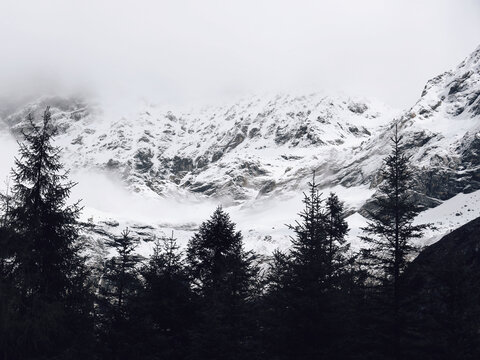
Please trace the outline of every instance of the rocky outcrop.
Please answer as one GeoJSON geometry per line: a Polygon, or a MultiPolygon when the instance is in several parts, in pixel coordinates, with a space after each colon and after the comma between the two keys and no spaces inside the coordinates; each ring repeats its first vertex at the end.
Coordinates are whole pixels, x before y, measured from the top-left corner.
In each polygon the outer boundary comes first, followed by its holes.
{"type": "Polygon", "coordinates": [[[479,358],[478,341],[478,330],[480,326],[480,252],[480,218],[477,218],[447,235],[437,242],[423,250],[416,259],[412,262],[403,276],[401,284],[404,301],[402,305],[403,312],[408,315],[410,329],[415,329],[421,336],[423,349],[428,348],[428,352],[421,358],[444,359],[468,359],[479,358]]]}

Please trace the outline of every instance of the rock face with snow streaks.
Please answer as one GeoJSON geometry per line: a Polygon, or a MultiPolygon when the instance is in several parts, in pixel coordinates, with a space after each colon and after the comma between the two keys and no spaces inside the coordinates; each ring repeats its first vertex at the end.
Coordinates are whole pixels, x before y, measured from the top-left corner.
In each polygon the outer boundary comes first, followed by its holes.
{"type": "Polygon", "coordinates": [[[405,150],[414,168],[415,184],[413,191],[418,201],[426,208],[433,208],[458,194],[480,190],[480,46],[457,67],[428,81],[418,101],[406,111],[398,111],[376,102],[342,96],[314,94],[300,96],[284,95],[251,97],[225,106],[194,108],[189,110],[143,104],[123,114],[93,101],[77,98],[43,97],[23,106],[0,105],[0,132],[8,132],[18,138],[30,112],[39,120],[47,104],[59,129],[58,143],[63,149],[63,159],[68,169],[100,171],[119,178],[129,191],[156,198],[212,200],[249,209],[265,201],[287,200],[303,190],[315,170],[317,182],[324,188],[365,189],[369,196],[353,206],[346,200],[350,213],[360,210],[363,215],[372,205],[368,199],[382,181],[380,173],[384,158],[391,152],[389,139],[396,124],[404,137],[405,150]]]}
{"type": "Polygon", "coordinates": [[[214,108],[207,108],[189,112],[175,112],[152,106],[146,106],[131,116],[109,119],[99,106],[89,106],[77,99],[53,99],[43,98],[4,118],[14,134],[18,134],[25,122],[26,113],[32,112],[40,118],[39,114],[47,103],[52,103],[51,108],[60,131],[59,142],[65,150],[65,160],[70,168],[88,168],[109,170],[121,176],[132,190],[157,193],[167,196],[180,192],[188,192],[210,197],[214,196],[228,198],[234,203],[298,188],[314,169],[321,167],[326,169],[334,163],[347,157],[351,148],[370,138],[389,122],[394,112],[383,105],[364,102],[347,98],[322,96],[315,94],[307,96],[276,96],[269,98],[251,98],[230,106],[214,108]]]}

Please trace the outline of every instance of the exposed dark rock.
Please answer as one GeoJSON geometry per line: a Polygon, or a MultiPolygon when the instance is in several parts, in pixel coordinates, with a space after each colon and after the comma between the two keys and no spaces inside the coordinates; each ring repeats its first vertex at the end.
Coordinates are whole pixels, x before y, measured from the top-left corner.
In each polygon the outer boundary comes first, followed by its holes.
{"type": "Polygon", "coordinates": [[[461,114],[462,114],[465,109],[464,107],[460,107],[456,108],[454,115],[457,116],[461,114]]]}
{"type": "Polygon", "coordinates": [[[475,103],[475,101],[479,98],[480,94],[480,91],[477,91],[467,96],[467,105],[470,106],[475,103]]]}
{"type": "Polygon", "coordinates": [[[475,136],[473,140],[469,145],[465,147],[461,153],[462,161],[462,163],[470,164],[472,166],[470,167],[480,166],[480,137],[476,136],[475,136]]]}
{"type": "Polygon", "coordinates": [[[138,229],[143,230],[147,229],[152,230],[154,229],[154,227],[150,225],[148,225],[142,224],[144,225],[134,224],[136,225],[131,225],[131,228],[134,229],[138,229]]]}
{"type": "Polygon", "coordinates": [[[318,121],[323,124],[328,124],[331,122],[327,121],[329,120],[323,117],[319,116],[317,117],[317,121],[318,121]]]}
{"type": "Polygon", "coordinates": [[[296,131],[294,137],[298,139],[304,137],[309,131],[309,129],[307,125],[301,125],[296,131]]]}
{"type": "Polygon", "coordinates": [[[248,174],[255,177],[258,176],[266,175],[268,173],[263,169],[261,168],[259,163],[249,162],[244,162],[240,165],[240,169],[242,169],[246,170],[248,174]]]}
{"type": "Polygon", "coordinates": [[[468,85],[469,84],[465,81],[472,75],[472,72],[466,72],[459,78],[454,81],[450,87],[449,91],[449,95],[455,94],[459,92],[461,92],[467,89],[468,85]]]}
{"type": "Polygon", "coordinates": [[[80,135],[78,136],[73,140],[71,142],[72,145],[82,145],[83,143],[83,137],[80,135]]]}
{"type": "Polygon", "coordinates": [[[367,128],[363,127],[362,128],[362,132],[367,135],[370,136],[371,134],[371,133],[367,128]]]}
{"type": "Polygon", "coordinates": [[[119,222],[115,220],[104,220],[106,221],[102,221],[100,222],[108,226],[113,227],[117,227],[119,226],[119,222]]]}
{"type": "Polygon", "coordinates": [[[471,108],[471,112],[475,115],[480,115],[480,97],[474,104],[471,108]]]}
{"type": "Polygon", "coordinates": [[[152,168],[153,164],[152,159],[154,155],[151,149],[147,148],[148,149],[139,149],[134,156],[135,162],[135,167],[138,171],[142,172],[146,172],[150,170],[152,168]]]}
{"type": "MultiPolygon", "coordinates": [[[[421,192],[415,191],[411,191],[410,194],[412,202],[416,203],[420,208],[422,210],[435,207],[443,203],[439,199],[428,196],[421,192]]],[[[358,211],[363,217],[369,218],[371,213],[375,214],[378,208],[376,202],[374,198],[370,198],[358,211]]]]}
{"type": "Polygon", "coordinates": [[[275,189],[277,184],[276,183],[274,180],[270,180],[265,183],[260,190],[258,196],[261,196],[271,192],[275,189]]]}
{"type": "Polygon", "coordinates": [[[454,171],[447,169],[426,169],[422,171],[416,171],[414,174],[417,180],[417,186],[419,191],[429,197],[442,200],[446,200],[461,192],[466,185],[465,182],[458,178],[454,171]]]}
{"type": "Polygon", "coordinates": [[[285,144],[286,143],[291,139],[292,135],[291,132],[290,134],[286,128],[287,127],[282,127],[278,126],[276,129],[275,134],[275,138],[274,140],[276,144],[281,145],[285,144]]]}
{"type": "Polygon", "coordinates": [[[116,169],[120,167],[121,163],[118,161],[113,159],[109,159],[107,163],[106,162],[106,167],[109,169],[116,169]]]}
{"type": "Polygon", "coordinates": [[[359,114],[363,114],[364,112],[368,110],[368,108],[366,104],[358,103],[352,103],[348,105],[348,108],[351,112],[359,114]]]}
{"type": "Polygon", "coordinates": [[[350,172],[340,179],[339,183],[344,186],[347,187],[368,183],[370,179],[371,180],[368,176],[366,178],[365,175],[361,169],[352,168],[350,172]]]}
{"type": "Polygon", "coordinates": [[[248,136],[249,138],[253,138],[257,136],[258,136],[260,129],[255,127],[253,128],[249,131],[248,136]]]}
{"type": "Polygon", "coordinates": [[[239,133],[227,144],[226,148],[229,150],[231,150],[233,149],[243,142],[245,138],[245,135],[241,133],[239,133]]]}
{"type": "Polygon", "coordinates": [[[414,148],[420,148],[425,145],[432,139],[436,136],[435,135],[424,131],[419,131],[421,132],[416,132],[412,134],[411,139],[403,144],[403,148],[404,150],[408,150],[414,148]]]}
{"type": "Polygon", "coordinates": [[[145,135],[144,135],[138,139],[138,142],[144,142],[149,143],[150,141],[149,137],[145,135]]]}
{"type": "Polygon", "coordinates": [[[359,131],[359,129],[355,126],[349,126],[348,129],[350,132],[356,135],[358,135],[359,131]]]}
{"type": "Polygon", "coordinates": [[[177,118],[172,112],[168,112],[165,116],[165,118],[166,118],[171,121],[174,122],[178,121],[177,120],[177,118]]]}
{"type": "Polygon", "coordinates": [[[302,156],[288,155],[281,155],[282,158],[286,160],[298,160],[302,159],[302,156]]]}
{"type": "Polygon", "coordinates": [[[197,168],[201,168],[205,167],[209,163],[208,159],[204,156],[203,155],[198,157],[195,160],[195,167],[197,168]]]}
{"type": "Polygon", "coordinates": [[[191,191],[194,192],[199,193],[203,193],[206,195],[210,195],[216,192],[216,186],[212,183],[194,183],[190,188],[191,191]]]}
{"type": "Polygon", "coordinates": [[[420,208],[422,210],[435,207],[441,204],[443,202],[435,198],[430,197],[422,193],[416,192],[416,191],[412,193],[412,201],[417,204],[420,208]]]}
{"type": "Polygon", "coordinates": [[[212,160],[210,161],[215,162],[220,159],[223,155],[224,154],[223,151],[219,151],[221,150],[217,151],[212,155],[212,160]]]}
{"type": "Polygon", "coordinates": [[[185,172],[192,171],[194,166],[193,165],[193,160],[189,158],[184,158],[177,156],[175,156],[172,160],[172,166],[171,168],[172,172],[176,174],[181,172],[185,172]]]}
{"type": "Polygon", "coordinates": [[[432,106],[431,107],[431,108],[434,112],[442,103],[442,101],[438,101],[437,103],[432,106]]]}
{"type": "Polygon", "coordinates": [[[437,242],[423,250],[407,269],[401,280],[404,299],[408,299],[403,306],[404,310],[408,315],[410,326],[415,328],[417,333],[421,334],[422,346],[427,348],[428,357],[420,358],[443,359],[474,359],[479,357],[479,346],[478,330],[480,326],[480,252],[480,217],[445,236],[437,242]]]}

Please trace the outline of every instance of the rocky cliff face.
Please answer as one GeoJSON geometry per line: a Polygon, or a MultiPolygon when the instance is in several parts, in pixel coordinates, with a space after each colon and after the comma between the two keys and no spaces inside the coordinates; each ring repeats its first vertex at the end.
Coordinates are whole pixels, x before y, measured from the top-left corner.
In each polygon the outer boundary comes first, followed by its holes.
{"type": "Polygon", "coordinates": [[[480,189],[480,113],[480,47],[455,69],[438,76],[428,81],[418,102],[399,117],[395,119],[378,134],[370,138],[361,146],[355,149],[351,159],[344,163],[337,164],[328,182],[338,183],[347,186],[363,183],[375,188],[381,180],[378,170],[382,164],[382,160],[390,150],[388,141],[396,123],[402,135],[406,152],[410,156],[416,179],[415,191],[420,201],[427,207],[433,207],[461,192],[471,192],[480,189]]]}
{"type": "Polygon", "coordinates": [[[394,112],[383,105],[345,98],[310,95],[301,97],[279,96],[268,98],[252,98],[227,107],[210,108],[189,112],[174,112],[151,106],[146,106],[131,117],[105,118],[102,113],[102,109],[74,99],[44,98],[4,118],[5,122],[16,135],[25,124],[24,119],[28,112],[36,113],[37,119],[46,104],[50,105],[61,134],[57,140],[65,150],[65,160],[71,168],[91,168],[111,171],[121,176],[133,191],[152,192],[166,196],[187,192],[209,197],[222,197],[236,203],[294,189],[319,166],[324,169],[349,156],[352,147],[377,134],[391,119],[394,112]]]}

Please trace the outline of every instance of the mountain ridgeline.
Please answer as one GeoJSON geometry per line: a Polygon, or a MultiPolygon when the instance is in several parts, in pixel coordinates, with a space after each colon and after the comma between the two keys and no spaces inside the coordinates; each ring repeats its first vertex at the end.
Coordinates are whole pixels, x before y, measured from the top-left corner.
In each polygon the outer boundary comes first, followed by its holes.
{"type": "Polygon", "coordinates": [[[25,125],[25,116],[29,113],[40,114],[46,105],[51,106],[52,119],[61,132],[58,140],[64,149],[64,160],[72,170],[79,169],[105,170],[119,175],[132,190],[175,197],[180,192],[213,198],[229,199],[232,204],[286,194],[304,187],[312,171],[316,170],[318,181],[322,187],[367,185],[375,189],[382,180],[379,173],[393,126],[397,124],[405,139],[416,175],[415,192],[425,207],[433,207],[460,192],[469,192],[480,189],[479,159],[480,139],[480,49],[477,49],[456,68],[428,81],[418,101],[407,112],[394,111],[381,104],[342,96],[325,96],[318,94],[299,96],[282,95],[250,98],[231,105],[179,111],[171,111],[161,106],[144,105],[141,109],[123,116],[109,115],[108,109],[87,100],[46,96],[22,107],[4,107],[1,112],[4,127],[17,136],[25,125]]]}

